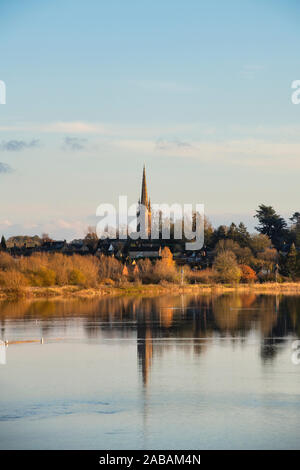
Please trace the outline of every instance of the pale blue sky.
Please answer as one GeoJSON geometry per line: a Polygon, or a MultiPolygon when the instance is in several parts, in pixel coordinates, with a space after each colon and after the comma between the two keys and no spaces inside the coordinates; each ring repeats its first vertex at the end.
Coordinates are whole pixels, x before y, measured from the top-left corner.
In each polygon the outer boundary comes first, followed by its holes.
{"type": "Polygon", "coordinates": [[[300,143],[300,105],[291,104],[291,81],[300,79],[299,40],[300,3],[296,1],[233,1],[167,0],[73,1],[0,0],[0,77],[7,85],[7,105],[0,105],[0,191],[0,232],[6,235],[47,231],[51,236],[72,238],[82,235],[86,226],[94,221],[95,208],[102,202],[116,203],[119,194],[127,194],[130,203],[136,202],[139,195],[142,165],[146,164],[150,195],[153,202],[205,203],[207,214],[214,224],[244,221],[253,229],[253,213],[259,203],[273,204],[285,217],[299,209],[300,143]]]}

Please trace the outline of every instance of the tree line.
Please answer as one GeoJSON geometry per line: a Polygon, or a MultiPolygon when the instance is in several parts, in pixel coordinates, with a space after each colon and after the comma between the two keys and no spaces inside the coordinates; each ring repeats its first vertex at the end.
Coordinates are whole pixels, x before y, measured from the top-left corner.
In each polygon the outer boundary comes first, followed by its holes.
{"type": "MultiPolygon", "coordinates": [[[[84,287],[96,287],[102,283],[112,284],[129,281],[148,283],[168,282],[213,283],[227,283],[275,281],[279,282],[300,280],[300,212],[294,212],[287,223],[272,207],[261,204],[254,215],[257,220],[256,233],[251,235],[242,221],[239,225],[232,223],[229,227],[222,225],[214,229],[207,219],[204,224],[205,242],[198,265],[177,266],[169,247],[163,249],[161,259],[154,261],[148,259],[140,260],[136,263],[126,259],[122,262],[114,257],[104,256],[88,256],[39,253],[35,253],[28,257],[14,258],[7,253],[6,241],[3,235],[0,244],[0,286],[9,289],[27,286],[76,285],[84,287]],[[124,270],[124,261],[128,266],[124,270]]],[[[90,229],[85,242],[98,242],[90,229]]]]}
{"type": "Polygon", "coordinates": [[[274,207],[260,204],[254,217],[257,219],[256,234],[250,234],[242,222],[238,225],[232,223],[229,227],[221,226],[215,229],[206,221],[205,226],[205,244],[207,249],[212,251],[213,255],[211,264],[217,271],[222,272],[224,277],[233,280],[238,280],[245,276],[255,280],[268,280],[272,281],[297,280],[300,276],[300,212],[296,212],[289,218],[289,223],[275,211],[274,207]]]}

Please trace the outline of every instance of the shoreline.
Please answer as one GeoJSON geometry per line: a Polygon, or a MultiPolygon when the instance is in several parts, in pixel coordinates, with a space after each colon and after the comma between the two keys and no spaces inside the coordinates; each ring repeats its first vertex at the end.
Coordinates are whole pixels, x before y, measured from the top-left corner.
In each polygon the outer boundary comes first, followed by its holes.
{"type": "Polygon", "coordinates": [[[20,292],[14,292],[0,289],[0,300],[28,299],[85,298],[101,298],[105,296],[155,296],[165,294],[191,294],[198,295],[212,293],[216,293],[220,294],[233,292],[242,293],[273,294],[300,295],[300,282],[274,283],[269,282],[261,284],[256,283],[252,284],[183,284],[185,285],[168,283],[160,284],[123,284],[115,286],[101,285],[96,288],[84,288],[77,286],[30,287],[25,288],[20,292]]]}

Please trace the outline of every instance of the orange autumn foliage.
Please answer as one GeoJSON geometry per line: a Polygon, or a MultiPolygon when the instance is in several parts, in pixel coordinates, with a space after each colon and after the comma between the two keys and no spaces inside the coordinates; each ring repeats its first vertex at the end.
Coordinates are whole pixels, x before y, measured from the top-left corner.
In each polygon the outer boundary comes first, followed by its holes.
{"type": "Polygon", "coordinates": [[[239,265],[239,267],[241,271],[241,281],[246,283],[249,282],[253,282],[257,280],[257,277],[255,272],[250,266],[243,264],[241,265],[239,265]]]}

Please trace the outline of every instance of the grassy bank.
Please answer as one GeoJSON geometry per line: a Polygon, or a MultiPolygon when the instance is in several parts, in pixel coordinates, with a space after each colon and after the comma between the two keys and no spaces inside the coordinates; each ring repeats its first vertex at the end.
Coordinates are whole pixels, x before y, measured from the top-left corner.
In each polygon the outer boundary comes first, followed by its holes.
{"type": "Polygon", "coordinates": [[[0,289],[0,300],[12,299],[17,297],[42,299],[43,298],[93,298],[107,296],[134,295],[137,296],[152,296],[164,294],[179,294],[183,293],[190,294],[213,293],[240,292],[249,292],[271,294],[276,294],[280,293],[293,295],[300,295],[300,282],[275,283],[271,283],[237,284],[183,284],[185,285],[171,283],[155,284],[123,283],[113,286],[101,285],[96,288],[82,288],[78,286],[30,287],[25,287],[22,291],[16,292],[4,289],[0,289]]]}

